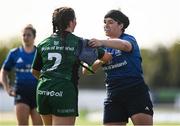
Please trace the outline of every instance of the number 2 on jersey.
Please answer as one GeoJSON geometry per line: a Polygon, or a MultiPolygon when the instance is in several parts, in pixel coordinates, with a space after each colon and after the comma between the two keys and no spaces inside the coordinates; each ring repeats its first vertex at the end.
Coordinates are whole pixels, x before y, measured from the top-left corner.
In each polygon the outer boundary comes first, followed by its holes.
{"type": "Polygon", "coordinates": [[[60,64],[62,59],[62,55],[59,53],[48,53],[48,60],[53,60],[53,58],[55,58],[55,62],[53,66],[51,68],[47,69],[47,71],[51,71],[56,69],[60,64]]]}

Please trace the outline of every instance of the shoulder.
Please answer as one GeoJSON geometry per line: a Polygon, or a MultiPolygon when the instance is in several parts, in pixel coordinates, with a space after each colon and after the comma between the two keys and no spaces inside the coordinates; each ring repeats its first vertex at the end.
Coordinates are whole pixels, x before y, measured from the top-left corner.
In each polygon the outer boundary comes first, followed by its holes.
{"type": "Polygon", "coordinates": [[[40,42],[37,46],[37,48],[41,47],[42,46],[47,43],[48,43],[54,39],[52,38],[54,37],[50,36],[46,38],[40,42]]]}
{"type": "Polygon", "coordinates": [[[134,41],[136,41],[135,37],[131,35],[124,33],[119,37],[122,39],[134,41]]]}
{"type": "Polygon", "coordinates": [[[139,47],[137,42],[134,36],[127,34],[123,33],[120,38],[129,42],[130,42],[133,48],[132,50],[139,50],[139,47]]]}
{"type": "Polygon", "coordinates": [[[82,38],[71,33],[69,33],[66,39],[66,41],[69,41],[69,44],[74,46],[79,47],[82,43],[83,39],[82,38]]]}
{"type": "Polygon", "coordinates": [[[82,39],[82,38],[78,36],[71,33],[69,33],[69,38],[76,39],[74,40],[78,40],[82,39]]]}
{"type": "Polygon", "coordinates": [[[126,40],[127,41],[131,43],[132,44],[137,44],[137,42],[134,36],[127,34],[123,33],[120,37],[120,39],[126,40]]]}
{"type": "Polygon", "coordinates": [[[20,52],[20,48],[22,47],[17,47],[15,48],[14,48],[10,50],[10,54],[18,54],[16,53],[20,52]]]}

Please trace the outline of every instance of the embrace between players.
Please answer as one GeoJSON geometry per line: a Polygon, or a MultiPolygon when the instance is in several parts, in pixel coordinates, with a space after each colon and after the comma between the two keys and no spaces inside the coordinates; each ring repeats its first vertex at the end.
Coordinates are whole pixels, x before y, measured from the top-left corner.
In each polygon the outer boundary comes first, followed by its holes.
{"type": "Polygon", "coordinates": [[[145,83],[141,63],[142,61],[139,48],[135,38],[132,36],[124,33],[129,24],[129,20],[128,17],[118,10],[111,10],[104,16],[104,29],[105,33],[109,38],[106,40],[90,39],[92,40],[83,39],[73,34],[76,24],[76,18],[74,10],[69,7],[61,7],[54,10],[52,18],[53,34],[38,44],[32,66],[32,73],[38,80],[36,93],[37,109],[38,113],[40,114],[45,125],[74,125],[76,118],[78,115],[78,82],[79,78],[78,71],[81,65],[83,67],[82,72],[88,75],[96,72],[100,66],[105,72],[106,76],[105,83],[106,81],[107,97],[104,103],[104,112],[103,125],[126,125],[130,117],[134,125],[153,125],[153,106],[150,98],[148,86],[145,83]]]}

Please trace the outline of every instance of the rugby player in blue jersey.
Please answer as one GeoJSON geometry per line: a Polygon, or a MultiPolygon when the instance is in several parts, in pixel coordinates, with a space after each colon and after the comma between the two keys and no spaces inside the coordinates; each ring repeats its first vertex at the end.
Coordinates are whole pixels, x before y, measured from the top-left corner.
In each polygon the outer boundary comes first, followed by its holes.
{"type": "Polygon", "coordinates": [[[17,48],[11,49],[8,55],[3,64],[1,71],[1,79],[4,88],[10,96],[14,96],[15,99],[15,103],[16,113],[18,125],[28,125],[29,120],[29,116],[31,116],[32,124],[35,125],[42,125],[42,121],[40,115],[37,113],[36,108],[36,94],[37,80],[32,74],[30,70],[31,70],[31,66],[33,61],[36,49],[34,45],[34,41],[36,36],[36,30],[33,26],[29,24],[23,29],[22,34],[22,46],[21,46],[17,48]],[[9,74],[11,70],[15,69],[15,84],[13,89],[11,85],[10,86],[9,77],[8,73],[9,74]]]}
{"type": "MultiPolygon", "coordinates": [[[[124,33],[129,24],[129,18],[119,10],[111,10],[104,16],[104,27],[105,33],[109,38],[105,40],[92,39],[89,43],[90,47],[100,47],[100,46],[104,47],[107,52],[111,53],[113,58],[110,62],[104,64],[102,61],[96,61],[92,67],[96,71],[98,67],[102,65],[102,67],[106,74],[106,81],[107,97],[104,103],[104,117],[103,121],[104,125],[127,125],[129,117],[134,125],[153,125],[153,106],[150,97],[149,93],[149,89],[144,80],[142,67],[141,64],[142,60],[139,48],[135,38],[132,36],[124,33]]],[[[83,73],[87,73],[87,71],[85,68],[83,73]]]]}

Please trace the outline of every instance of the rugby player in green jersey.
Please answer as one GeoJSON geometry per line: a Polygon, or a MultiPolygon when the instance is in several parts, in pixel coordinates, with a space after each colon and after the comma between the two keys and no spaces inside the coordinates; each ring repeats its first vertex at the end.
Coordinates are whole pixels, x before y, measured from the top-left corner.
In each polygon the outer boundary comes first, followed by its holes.
{"type": "Polygon", "coordinates": [[[107,58],[102,58],[105,56],[109,56],[111,59],[111,55],[106,53],[101,49],[96,49],[86,46],[84,46],[86,41],[79,37],[72,34],[75,28],[76,24],[76,20],[75,13],[73,9],[68,7],[61,7],[54,10],[52,19],[53,29],[53,34],[40,43],[37,47],[37,51],[34,60],[32,68],[32,72],[35,77],[39,79],[37,90],[37,105],[38,105],[37,109],[41,116],[45,125],[74,125],[75,123],[76,116],[78,116],[78,91],[77,86],[79,77],[78,74],[78,70],[80,66],[80,62],[83,61],[88,64],[92,64],[97,58],[102,60],[106,63],[107,58]],[[82,54],[84,50],[90,52],[86,52],[84,56],[82,54]]]}

